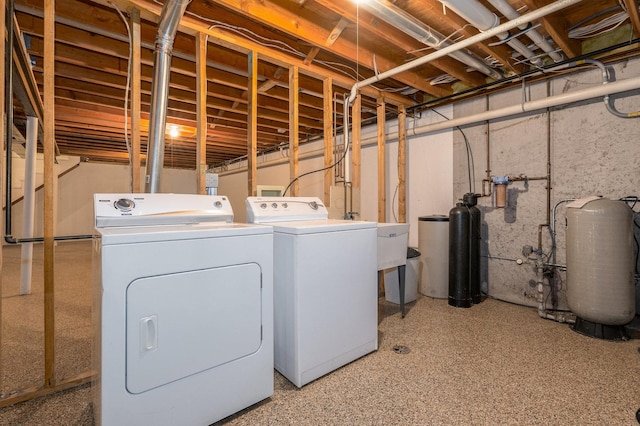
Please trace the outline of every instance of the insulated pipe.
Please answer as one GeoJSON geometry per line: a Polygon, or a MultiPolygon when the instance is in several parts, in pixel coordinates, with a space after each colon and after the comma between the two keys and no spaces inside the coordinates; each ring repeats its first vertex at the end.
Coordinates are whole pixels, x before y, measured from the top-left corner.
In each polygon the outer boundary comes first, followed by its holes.
{"type": "MultiPolygon", "coordinates": [[[[464,19],[469,22],[481,31],[485,31],[499,25],[499,18],[492,12],[477,1],[473,0],[440,0],[441,3],[455,12],[464,19]]],[[[526,58],[533,64],[537,66],[543,66],[542,60],[536,57],[532,51],[520,41],[514,38],[506,43],[526,58]]],[[[501,40],[505,40],[509,38],[509,32],[502,32],[495,35],[501,40]]]]}
{"type": "MultiPolygon", "coordinates": [[[[535,44],[548,54],[554,62],[559,62],[563,60],[563,55],[555,51],[554,47],[537,31],[533,29],[526,32],[526,36],[530,38],[535,44]]],[[[491,4],[504,15],[507,19],[512,20],[518,18],[520,15],[506,0],[487,0],[491,4]]],[[[527,27],[520,27],[523,31],[527,27]]]]}
{"type": "Polygon", "coordinates": [[[168,0],[164,5],[161,14],[155,43],[154,60],[154,71],[152,83],[149,129],[149,142],[145,183],[145,192],[152,193],[159,192],[161,172],[164,159],[164,144],[171,65],[172,48],[178,25],[190,0],[168,0]]]}
{"type": "Polygon", "coordinates": [[[355,99],[358,89],[372,84],[378,81],[385,79],[429,62],[470,46],[476,43],[487,39],[500,33],[540,18],[582,1],[583,0],[558,0],[553,3],[530,12],[518,18],[471,37],[419,58],[387,71],[354,84],[348,99],[348,105],[351,105],[355,99]]]}
{"type": "MultiPolygon", "coordinates": [[[[535,101],[531,101],[495,110],[487,111],[457,119],[447,120],[423,126],[407,129],[407,136],[417,136],[436,132],[460,126],[474,124],[498,118],[504,118],[514,115],[558,106],[604,96],[608,94],[620,93],[640,89],[640,77],[636,77],[589,88],[575,92],[565,93],[535,101]]],[[[361,139],[361,147],[377,144],[377,136],[361,139]]],[[[301,158],[309,158],[323,154],[323,149],[303,154],[301,158]]],[[[398,138],[398,132],[385,135],[388,141],[398,138]]],[[[273,166],[287,161],[277,160],[264,165],[273,166]]],[[[242,170],[238,169],[222,175],[232,174],[242,170]]],[[[346,144],[348,141],[348,137],[345,131],[346,144]]],[[[555,207],[553,213],[555,218],[555,207]]]]}
{"type": "MultiPolygon", "coordinates": [[[[28,238],[32,238],[34,231],[36,172],[37,136],[38,132],[38,119],[34,117],[27,117],[26,141],[25,164],[23,225],[23,235],[28,238]]],[[[25,295],[31,293],[33,255],[33,242],[22,244],[21,251],[20,295],[25,295]]]]}
{"type": "Polygon", "coordinates": [[[533,101],[524,102],[519,104],[499,109],[488,111],[473,115],[427,125],[411,129],[413,135],[429,133],[460,126],[472,124],[479,122],[543,109],[605,96],[611,94],[625,92],[640,89],[640,76],[610,83],[593,87],[579,91],[566,93],[533,101]]]}
{"type": "MultiPolygon", "coordinates": [[[[363,8],[380,19],[381,19],[413,38],[435,49],[439,49],[452,45],[443,35],[430,28],[425,28],[424,24],[398,7],[386,0],[370,0],[359,5],[363,8]]],[[[452,52],[450,56],[463,63],[483,73],[492,78],[497,80],[502,78],[501,73],[487,65],[483,60],[465,52],[452,52]]]]}

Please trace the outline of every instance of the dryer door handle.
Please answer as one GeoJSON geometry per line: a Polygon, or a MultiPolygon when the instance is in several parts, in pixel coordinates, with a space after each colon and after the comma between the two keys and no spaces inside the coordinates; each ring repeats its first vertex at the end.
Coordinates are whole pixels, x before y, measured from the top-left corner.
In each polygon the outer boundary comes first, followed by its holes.
{"type": "Polygon", "coordinates": [[[157,315],[152,315],[147,317],[141,318],[139,322],[140,334],[140,352],[145,352],[152,351],[157,349],[157,315]]]}

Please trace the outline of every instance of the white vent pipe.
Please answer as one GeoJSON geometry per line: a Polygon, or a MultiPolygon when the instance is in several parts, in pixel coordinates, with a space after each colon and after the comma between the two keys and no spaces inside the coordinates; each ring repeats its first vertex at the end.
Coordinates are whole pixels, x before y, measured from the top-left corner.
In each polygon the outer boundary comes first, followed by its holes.
{"type": "MultiPolygon", "coordinates": [[[[425,24],[388,1],[386,0],[368,0],[368,1],[360,3],[360,7],[420,42],[435,49],[440,49],[454,44],[447,41],[443,35],[432,29],[424,26],[425,24]]],[[[470,53],[464,52],[456,51],[449,54],[451,57],[471,67],[496,80],[503,78],[501,73],[487,65],[483,60],[470,53]]]]}
{"type": "MultiPolygon", "coordinates": [[[[440,0],[440,2],[466,20],[481,31],[485,31],[499,25],[499,18],[492,12],[476,0],[440,0]]],[[[542,59],[535,57],[534,51],[532,51],[520,41],[514,38],[506,42],[506,43],[526,58],[534,65],[540,67],[544,65],[542,59]]],[[[508,32],[502,32],[495,35],[501,40],[506,40],[510,36],[508,32]]]]}
{"type": "MultiPolygon", "coordinates": [[[[604,84],[579,91],[560,94],[555,96],[548,97],[537,100],[525,102],[500,109],[492,110],[477,114],[419,127],[406,131],[416,135],[430,133],[442,130],[486,121],[498,118],[502,118],[522,113],[529,112],[600,97],[604,97],[612,94],[625,92],[640,89],[640,76],[628,79],[604,84]]],[[[571,63],[561,67],[563,68],[577,65],[579,63],[571,63]]]]}
{"type": "Polygon", "coordinates": [[[154,58],[154,65],[150,106],[150,112],[147,162],[145,184],[145,192],[150,193],[159,192],[161,172],[164,160],[164,145],[171,64],[171,60],[173,44],[178,25],[190,0],[167,0],[161,13],[155,45],[154,58]]]}
{"type": "MultiPolygon", "coordinates": [[[[554,62],[559,62],[563,60],[563,55],[555,50],[551,44],[538,32],[534,29],[533,29],[526,32],[526,36],[530,38],[534,43],[551,57],[554,62]]],[[[490,4],[491,4],[504,15],[507,19],[512,20],[518,18],[520,15],[506,0],[488,0],[490,4]]],[[[526,29],[526,26],[521,26],[520,29],[522,30],[526,29]]]]}
{"type": "Polygon", "coordinates": [[[523,15],[518,18],[466,39],[424,56],[387,71],[381,73],[368,79],[355,83],[351,90],[347,105],[351,105],[356,98],[358,89],[424,64],[436,59],[457,51],[494,36],[500,33],[540,18],[582,1],[583,0],[557,0],[557,1],[523,15]]]}

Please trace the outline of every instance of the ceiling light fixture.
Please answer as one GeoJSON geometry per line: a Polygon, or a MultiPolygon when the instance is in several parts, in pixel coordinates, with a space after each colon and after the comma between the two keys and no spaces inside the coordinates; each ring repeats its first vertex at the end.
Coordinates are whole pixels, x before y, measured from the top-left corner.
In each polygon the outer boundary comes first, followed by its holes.
{"type": "Polygon", "coordinates": [[[168,128],[168,133],[170,137],[175,138],[179,136],[180,134],[179,126],[175,124],[171,124],[167,126],[168,128]]]}

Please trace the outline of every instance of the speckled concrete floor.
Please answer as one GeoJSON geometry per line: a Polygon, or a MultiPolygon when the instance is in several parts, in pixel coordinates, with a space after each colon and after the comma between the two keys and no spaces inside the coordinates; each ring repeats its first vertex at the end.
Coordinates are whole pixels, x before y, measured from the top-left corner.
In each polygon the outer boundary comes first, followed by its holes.
{"type": "MultiPolygon", "coordinates": [[[[459,309],[448,306],[446,301],[420,297],[417,302],[410,304],[406,318],[401,319],[396,305],[380,301],[379,350],[299,389],[275,372],[275,392],[272,397],[218,423],[222,425],[492,425],[636,425],[635,414],[640,406],[640,340],[613,343],[590,338],[575,333],[566,325],[539,319],[535,310],[490,299],[469,309],[459,309]],[[393,350],[398,346],[409,348],[409,353],[400,354],[393,350]]],[[[86,386],[0,409],[0,425],[92,425],[90,388],[86,386]]],[[[71,345],[66,350],[85,362],[88,355],[89,338],[86,332],[87,308],[77,308],[82,315],[78,326],[69,321],[67,335],[78,338],[60,339],[58,345],[71,345]]],[[[3,356],[5,382],[36,368],[29,356],[25,367],[7,371],[7,358],[3,356]]],[[[73,307],[82,293],[70,292],[71,300],[57,305],[60,311],[73,307]]],[[[28,352],[38,352],[28,343],[24,349],[28,352]]],[[[64,365],[76,363],[73,359],[59,362],[64,365]]],[[[9,295],[4,305],[16,298],[9,295]]]]}

